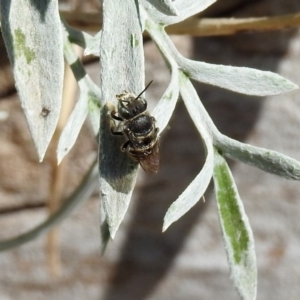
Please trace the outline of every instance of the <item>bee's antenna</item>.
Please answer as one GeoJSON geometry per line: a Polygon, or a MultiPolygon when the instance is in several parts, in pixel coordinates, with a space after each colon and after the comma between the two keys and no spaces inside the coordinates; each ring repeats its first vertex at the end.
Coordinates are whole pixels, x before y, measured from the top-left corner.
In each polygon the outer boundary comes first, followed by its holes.
{"type": "Polygon", "coordinates": [[[137,99],[146,91],[153,81],[152,79],[144,89],[135,99],[137,99]]]}

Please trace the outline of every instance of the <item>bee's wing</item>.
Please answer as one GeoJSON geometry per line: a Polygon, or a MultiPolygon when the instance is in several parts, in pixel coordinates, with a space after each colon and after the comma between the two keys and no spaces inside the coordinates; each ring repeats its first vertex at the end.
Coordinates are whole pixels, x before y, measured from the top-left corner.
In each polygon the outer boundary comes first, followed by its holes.
{"type": "Polygon", "coordinates": [[[159,148],[159,144],[157,140],[157,143],[153,146],[152,151],[152,153],[142,158],[139,158],[139,163],[146,173],[150,174],[154,174],[158,172],[159,170],[160,163],[159,148]]]}

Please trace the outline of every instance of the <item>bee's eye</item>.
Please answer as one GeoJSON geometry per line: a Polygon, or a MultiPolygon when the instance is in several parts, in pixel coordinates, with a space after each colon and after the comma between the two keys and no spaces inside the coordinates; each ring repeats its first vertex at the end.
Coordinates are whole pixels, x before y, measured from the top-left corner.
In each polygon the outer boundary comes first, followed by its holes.
{"type": "Polygon", "coordinates": [[[135,113],[140,112],[141,108],[142,107],[138,105],[134,107],[133,112],[135,113]]]}

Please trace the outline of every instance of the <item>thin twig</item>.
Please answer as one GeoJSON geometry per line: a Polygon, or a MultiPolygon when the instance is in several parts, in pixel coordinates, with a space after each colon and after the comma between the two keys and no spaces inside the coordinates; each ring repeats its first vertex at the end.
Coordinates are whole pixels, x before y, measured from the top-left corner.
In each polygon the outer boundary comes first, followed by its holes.
{"type": "Polygon", "coordinates": [[[225,18],[211,19],[206,18],[202,19],[195,18],[191,18],[180,23],[175,24],[166,28],[167,34],[187,34],[193,36],[208,36],[227,35],[231,35],[243,32],[258,31],[271,31],[300,27],[300,13],[286,15],[273,17],[250,18],[238,19],[233,18],[229,19],[225,18]]]}
{"type": "Polygon", "coordinates": [[[25,203],[24,205],[7,207],[0,209],[0,216],[5,215],[13,214],[23,212],[27,210],[28,210],[32,211],[36,209],[41,209],[46,207],[45,203],[41,202],[37,203],[25,203]]]}
{"type": "MultiPolygon", "coordinates": [[[[248,31],[269,31],[280,30],[290,28],[296,28],[300,26],[300,13],[296,13],[292,14],[288,14],[280,16],[270,16],[255,18],[211,18],[205,18],[201,19],[193,17],[177,24],[172,25],[166,28],[166,30],[169,34],[199,36],[207,36],[230,35],[248,31]]],[[[99,31],[102,26],[102,20],[98,13],[81,13],[73,14],[70,12],[61,12],[61,14],[71,26],[75,27],[82,30],[99,31]]]]}
{"type": "MultiPolygon", "coordinates": [[[[281,30],[291,28],[296,28],[300,26],[300,13],[288,14],[280,16],[270,17],[248,18],[203,18],[201,19],[193,17],[182,22],[170,26],[166,29],[169,34],[180,35],[203,36],[210,36],[231,35],[243,32],[252,31],[270,31],[281,30]]],[[[74,13],[65,11],[61,11],[61,14],[70,26],[82,30],[94,32],[98,32],[102,27],[102,20],[100,12],[92,13],[74,13]]]]}
{"type": "MultiPolygon", "coordinates": [[[[66,173],[66,160],[62,161],[59,166],[57,164],[56,151],[61,133],[67,122],[69,116],[74,105],[77,88],[77,83],[72,73],[71,69],[68,66],[65,70],[64,85],[62,106],[59,120],[53,137],[51,143],[51,153],[52,177],[51,190],[50,190],[48,203],[49,213],[52,214],[59,208],[63,195],[65,185],[66,173]]],[[[46,246],[48,257],[48,263],[50,271],[53,276],[59,276],[61,267],[60,259],[59,238],[59,228],[57,227],[49,232],[46,246]]],[[[76,50],[81,57],[83,51],[77,45],[76,50]]]]}

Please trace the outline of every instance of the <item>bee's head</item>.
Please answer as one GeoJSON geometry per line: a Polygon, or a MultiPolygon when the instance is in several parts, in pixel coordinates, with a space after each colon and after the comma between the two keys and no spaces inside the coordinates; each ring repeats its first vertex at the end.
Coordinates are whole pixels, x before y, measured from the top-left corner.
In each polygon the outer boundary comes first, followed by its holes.
{"type": "Polygon", "coordinates": [[[122,118],[126,119],[130,119],[146,111],[147,107],[147,103],[145,99],[141,97],[135,97],[135,95],[126,92],[124,93],[116,96],[119,101],[118,106],[118,112],[122,118]]]}
{"type": "Polygon", "coordinates": [[[125,91],[125,92],[121,94],[116,96],[119,102],[118,103],[118,112],[122,118],[126,119],[130,119],[146,111],[147,107],[147,103],[145,99],[140,96],[146,91],[146,90],[152,82],[152,80],[141,93],[137,96],[134,95],[125,91]]]}

